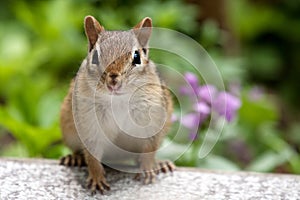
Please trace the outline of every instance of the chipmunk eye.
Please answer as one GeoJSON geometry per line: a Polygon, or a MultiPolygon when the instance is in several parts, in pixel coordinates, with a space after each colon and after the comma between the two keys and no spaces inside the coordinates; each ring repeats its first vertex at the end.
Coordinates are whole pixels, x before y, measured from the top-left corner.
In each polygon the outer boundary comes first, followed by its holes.
{"type": "Polygon", "coordinates": [[[140,54],[139,51],[135,51],[134,53],[133,60],[132,64],[134,65],[139,64],[141,64],[140,54]]]}

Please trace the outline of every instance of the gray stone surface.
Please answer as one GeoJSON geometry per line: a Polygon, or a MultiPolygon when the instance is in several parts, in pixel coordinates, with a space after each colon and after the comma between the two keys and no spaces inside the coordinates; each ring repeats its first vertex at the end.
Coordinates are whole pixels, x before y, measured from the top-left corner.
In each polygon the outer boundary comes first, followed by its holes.
{"type": "Polygon", "coordinates": [[[107,174],[107,179],[111,185],[111,190],[102,195],[99,193],[92,196],[88,190],[84,188],[85,181],[87,174],[86,168],[70,168],[58,165],[58,161],[48,160],[35,160],[28,159],[24,160],[6,159],[2,158],[0,161],[0,199],[82,199],[153,199],[157,200],[162,199],[244,199],[300,199],[300,176],[292,175],[266,174],[239,172],[225,172],[180,168],[172,174],[160,174],[156,183],[149,185],[143,185],[139,182],[133,180],[134,175],[109,170],[107,174]]]}

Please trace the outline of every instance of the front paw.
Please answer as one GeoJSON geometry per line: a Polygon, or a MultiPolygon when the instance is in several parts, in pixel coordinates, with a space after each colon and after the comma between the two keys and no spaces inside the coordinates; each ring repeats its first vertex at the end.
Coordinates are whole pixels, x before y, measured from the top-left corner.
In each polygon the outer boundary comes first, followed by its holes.
{"type": "Polygon", "coordinates": [[[142,181],[144,185],[145,184],[154,183],[156,178],[157,173],[158,174],[156,170],[154,169],[142,169],[142,172],[135,174],[137,175],[133,178],[138,181],[142,181]]]}
{"type": "Polygon", "coordinates": [[[160,171],[164,173],[173,172],[176,168],[176,167],[173,162],[169,161],[170,160],[167,160],[163,161],[159,161],[156,163],[157,167],[156,167],[158,174],[160,171]]]}
{"type": "Polygon", "coordinates": [[[93,177],[89,176],[87,180],[87,186],[90,190],[91,189],[92,194],[95,194],[98,189],[102,195],[103,194],[104,194],[105,189],[106,190],[110,190],[110,186],[107,182],[105,178],[106,177],[93,177]]]}
{"type": "Polygon", "coordinates": [[[75,154],[70,154],[61,158],[60,161],[60,165],[70,166],[74,167],[76,166],[80,167],[82,166],[86,166],[86,164],[83,154],[77,153],[73,153],[75,154]]]}
{"type": "Polygon", "coordinates": [[[137,175],[133,178],[136,180],[142,180],[144,184],[147,184],[155,182],[156,176],[158,174],[161,172],[165,173],[169,172],[173,172],[176,168],[176,166],[170,161],[159,161],[153,166],[155,167],[141,167],[141,172],[136,174],[137,175]]]}

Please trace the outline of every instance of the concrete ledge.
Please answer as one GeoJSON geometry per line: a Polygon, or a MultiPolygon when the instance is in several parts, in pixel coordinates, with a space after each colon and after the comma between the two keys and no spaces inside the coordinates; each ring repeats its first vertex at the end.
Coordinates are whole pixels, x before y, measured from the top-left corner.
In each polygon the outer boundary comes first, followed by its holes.
{"type": "Polygon", "coordinates": [[[58,161],[54,160],[18,159],[6,159],[2,158],[0,161],[0,199],[83,199],[152,199],[158,200],[161,199],[240,199],[300,199],[300,176],[295,175],[265,174],[241,172],[224,172],[185,168],[180,168],[172,174],[160,174],[156,183],[149,185],[143,185],[139,182],[133,180],[134,175],[115,171],[110,169],[107,174],[107,179],[111,186],[111,190],[104,195],[98,194],[92,196],[88,190],[83,187],[87,174],[86,168],[70,168],[58,165],[58,161]]]}

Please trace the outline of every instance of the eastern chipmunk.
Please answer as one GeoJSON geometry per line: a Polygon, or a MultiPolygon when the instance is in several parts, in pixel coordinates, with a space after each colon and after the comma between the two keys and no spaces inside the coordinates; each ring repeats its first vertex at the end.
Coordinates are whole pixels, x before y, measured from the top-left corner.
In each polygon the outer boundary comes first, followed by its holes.
{"type": "Polygon", "coordinates": [[[171,116],[173,109],[171,95],[158,76],[155,64],[148,57],[148,43],[152,29],[152,20],[146,17],[132,29],[127,31],[106,31],[94,17],[86,16],[84,22],[86,35],[89,43],[87,56],[82,63],[80,69],[72,82],[68,93],[64,100],[61,109],[60,124],[65,144],[73,151],[72,155],[65,156],[61,160],[61,164],[69,166],[78,166],[87,165],[89,174],[87,184],[94,193],[97,189],[102,193],[110,188],[105,178],[105,171],[101,163],[105,160],[117,161],[125,153],[138,155],[138,162],[141,171],[137,174],[138,179],[143,175],[146,184],[154,181],[156,174],[160,171],[165,172],[172,171],[176,168],[171,161],[155,161],[155,154],[163,138],[167,133],[171,123],[171,116]],[[112,149],[123,149],[118,152],[112,149]]]}

